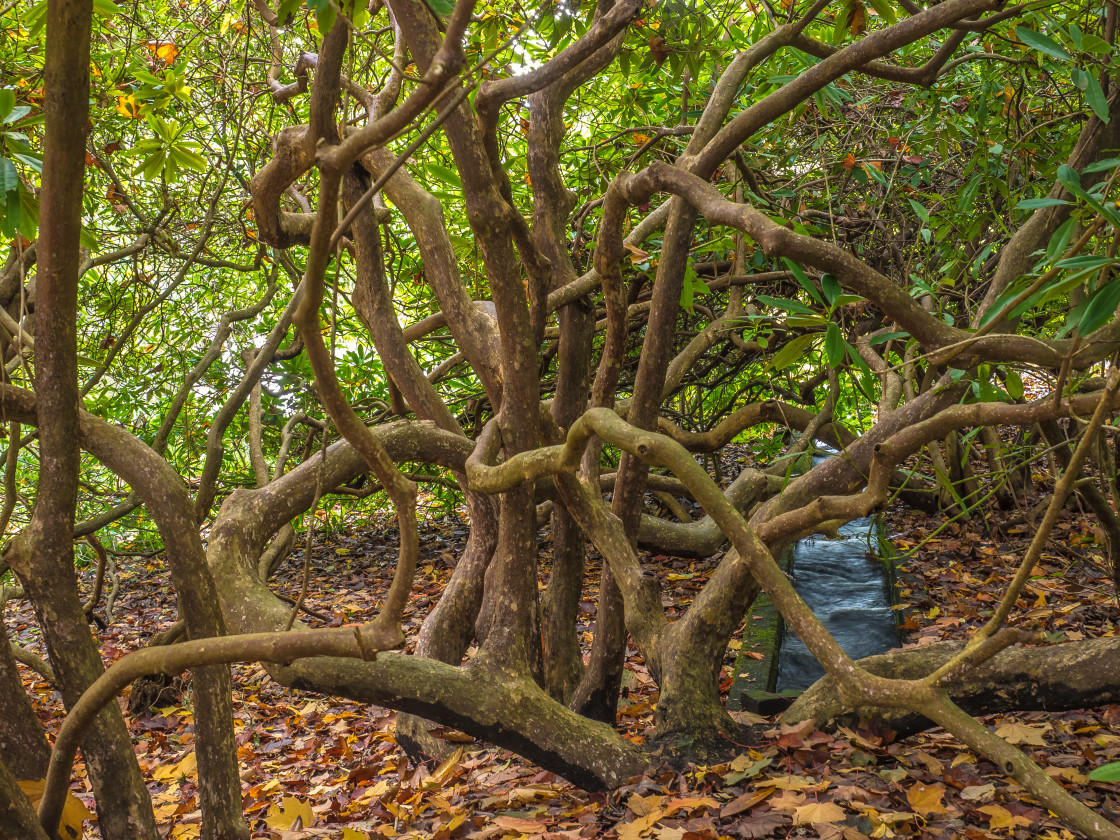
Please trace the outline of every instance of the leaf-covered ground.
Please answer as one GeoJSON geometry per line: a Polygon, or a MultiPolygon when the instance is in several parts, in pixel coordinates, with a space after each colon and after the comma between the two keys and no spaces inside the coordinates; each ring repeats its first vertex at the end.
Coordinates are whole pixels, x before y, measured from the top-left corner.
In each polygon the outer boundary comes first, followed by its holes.
{"type": "MultiPolygon", "coordinates": [[[[507,752],[447,732],[450,753],[443,762],[413,766],[393,741],[394,713],[332,698],[295,693],[273,684],[258,665],[235,667],[235,711],[245,810],[257,837],[418,838],[609,838],[665,840],[780,837],[859,838],[1074,838],[1015,784],[939,730],[894,743],[889,733],[846,730],[833,734],[775,724],[729,763],[678,769],[663,765],[609,795],[589,794],[507,752]]],[[[942,527],[909,510],[895,510],[887,520],[897,549],[908,552],[899,599],[909,607],[905,624],[913,645],[960,636],[982,620],[1014,570],[1032,527],[996,511],[986,522],[942,527]]],[[[1044,628],[1054,640],[1116,634],[1120,615],[1091,522],[1071,513],[1063,519],[1022,600],[1015,620],[1044,628]]],[[[1120,706],[1061,715],[1025,714],[999,716],[987,722],[1028,752],[1079,799],[1120,821],[1120,785],[1089,782],[1091,768],[1120,759],[1120,706]]],[[[150,783],[158,818],[170,838],[197,837],[199,822],[190,686],[175,685],[157,715],[131,718],[138,757],[150,783]]],[[[308,602],[310,624],[356,622],[372,615],[396,557],[393,530],[377,526],[324,537],[313,554],[308,602]]],[[[175,620],[174,596],[159,558],[120,558],[120,591],[111,625],[100,634],[106,662],[115,660],[175,620]]],[[[429,516],[409,620],[416,627],[438,596],[468,531],[455,517],[429,516]]],[[[628,737],[640,743],[650,735],[657,692],[633,648],[619,722],[628,737]]],[[[658,557],[650,561],[665,585],[667,609],[687,604],[715,564],[658,557]]],[[[39,676],[24,670],[37,711],[52,733],[63,714],[59,697],[39,676]]],[[[4,617],[14,641],[42,654],[35,623],[26,604],[10,604],[4,617]]],[[[298,550],[274,582],[276,591],[293,598],[299,593],[302,558],[298,550]]],[[[594,577],[580,606],[588,639],[594,620],[594,577]]],[[[88,785],[79,764],[73,790],[89,803],[88,785]]],[[[723,685],[732,679],[730,650],[723,685]]]]}

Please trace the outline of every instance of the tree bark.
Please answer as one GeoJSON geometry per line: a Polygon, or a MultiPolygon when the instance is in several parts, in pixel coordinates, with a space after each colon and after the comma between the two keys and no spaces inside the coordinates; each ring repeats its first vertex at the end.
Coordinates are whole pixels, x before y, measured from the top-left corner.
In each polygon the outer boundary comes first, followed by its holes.
{"type": "Polygon", "coordinates": [[[36,780],[45,777],[50,755],[50,747],[41,722],[32,708],[5,633],[0,635],[0,709],[4,710],[0,717],[0,760],[18,780],[36,780]]]}
{"type": "MultiPolygon", "coordinates": [[[[950,698],[965,711],[976,716],[1008,711],[1061,711],[1120,703],[1120,638],[1109,637],[1048,646],[1007,648],[948,687],[950,698]]],[[[909,735],[934,725],[926,718],[906,711],[871,708],[848,709],[839,701],[831,677],[815,682],[782,716],[787,723],[813,718],[819,725],[850,724],[862,718],[876,719],[900,735],[909,735]]],[[[861,660],[857,663],[877,676],[916,680],[929,674],[963,648],[963,643],[955,641],[890,652],[861,660]]]]}

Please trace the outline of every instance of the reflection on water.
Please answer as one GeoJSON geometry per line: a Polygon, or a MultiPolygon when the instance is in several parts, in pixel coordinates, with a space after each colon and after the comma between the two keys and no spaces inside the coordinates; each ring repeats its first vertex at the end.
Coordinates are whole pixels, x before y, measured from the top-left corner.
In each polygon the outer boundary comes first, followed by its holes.
{"type": "MultiPolygon", "coordinates": [[[[881,564],[876,558],[868,555],[868,534],[873,525],[871,517],[852,521],[839,529],[840,539],[807,538],[798,542],[794,548],[793,572],[796,589],[847,653],[854,659],[881,653],[899,645],[894,614],[891,610],[881,564]]],[[[826,673],[798,637],[787,627],[779,654],[777,690],[807,688],[826,673]]]]}

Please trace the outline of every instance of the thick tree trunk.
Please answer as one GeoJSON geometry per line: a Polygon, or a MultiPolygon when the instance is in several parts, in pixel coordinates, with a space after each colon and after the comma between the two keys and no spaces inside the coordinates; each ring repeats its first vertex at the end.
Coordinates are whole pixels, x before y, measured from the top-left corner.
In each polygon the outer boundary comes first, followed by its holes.
{"type": "MultiPolygon", "coordinates": [[[[92,6],[89,0],[48,0],[44,89],[45,134],[35,322],[36,344],[36,390],[44,416],[51,420],[40,429],[40,463],[38,493],[31,523],[12,543],[10,564],[20,577],[33,603],[68,707],[72,705],[103,670],[100,653],[87,625],[74,574],[72,538],[79,466],[77,356],[77,300],[82,201],[89,97],[89,65],[92,6]]],[[[95,792],[101,830],[107,840],[157,837],[152,809],[119,708],[115,704],[100,714],[82,744],[95,792]]]]}
{"type": "MultiPolygon", "coordinates": [[[[1008,648],[968,673],[949,687],[949,695],[957,705],[974,716],[1014,710],[1063,711],[1120,702],[1120,638],[1110,637],[1048,646],[1008,648]]],[[[788,723],[812,718],[822,726],[842,723],[849,724],[862,718],[874,718],[901,735],[911,734],[933,726],[927,718],[903,711],[869,708],[850,709],[839,702],[831,678],[824,678],[808,689],[782,716],[788,723]]],[[[875,675],[894,678],[915,679],[928,675],[963,647],[963,642],[944,642],[913,649],[899,650],[861,660],[859,664],[875,675]]]]}

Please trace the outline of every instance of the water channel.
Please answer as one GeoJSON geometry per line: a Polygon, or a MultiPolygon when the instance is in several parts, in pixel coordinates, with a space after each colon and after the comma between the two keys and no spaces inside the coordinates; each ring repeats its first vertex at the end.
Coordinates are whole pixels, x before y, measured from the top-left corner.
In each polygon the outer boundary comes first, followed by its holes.
{"type": "MultiPolygon", "coordinates": [[[[792,572],[795,588],[849,655],[855,659],[880,653],[899,645],[895,614],[890,608],[890,595],[882,561],[873,554],[875,520],[869,517],[855,520],[841,527],[837,538],[811,537],[800,540],[793,548],[792,572]]],[[[824,670],[793,631],[786,627],[779,652],[776,691],[806,689],[825,674],[824,670]]],[[[814,465],[823,461],[826,456],[814,457],[814,465]]]]}

